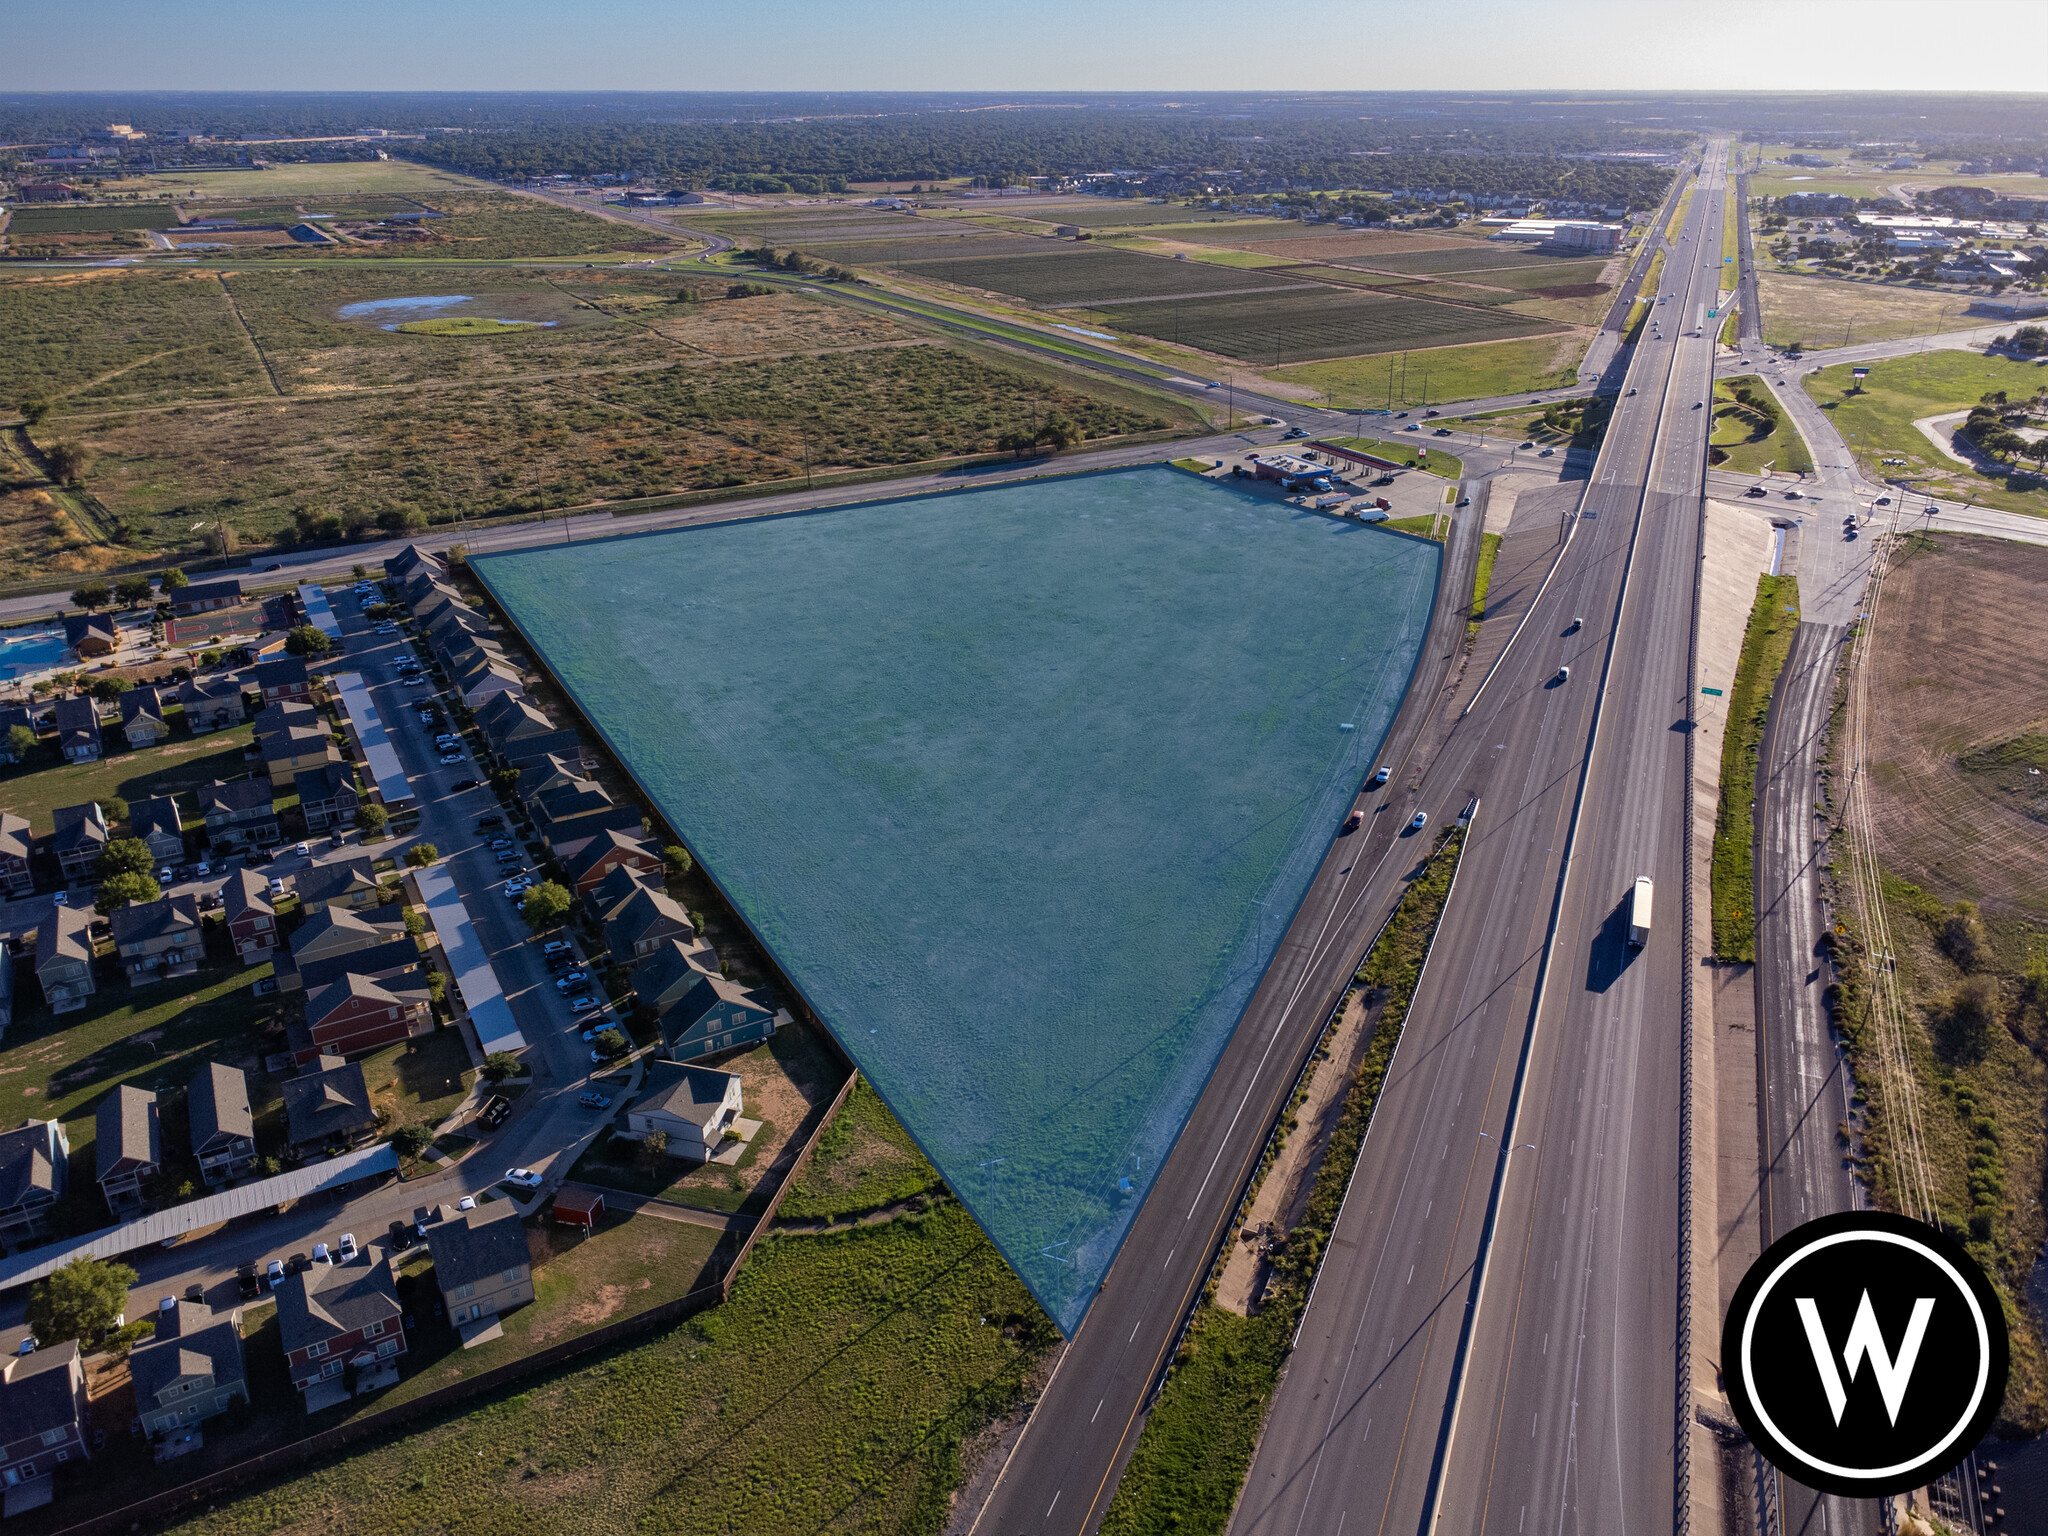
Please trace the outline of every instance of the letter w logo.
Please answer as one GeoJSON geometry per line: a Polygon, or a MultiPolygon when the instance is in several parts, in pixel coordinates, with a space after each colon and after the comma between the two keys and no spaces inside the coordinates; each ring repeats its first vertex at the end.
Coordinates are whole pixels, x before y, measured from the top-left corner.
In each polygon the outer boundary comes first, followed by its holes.
{"type": "MultiPolygon", "coordinates": [[[[1842,1354],[1849,1381],[1853,1382],[1867,1356],[1890,1419],[1894,1426],[1934,1307],[1934,1298],[1917,1298],[1897,1357],[1892,1356],[1882,1335],[1866,1289],[1861,1298],[1842,1354]]],[[[1813,1299],[1804,1297],[1795,1299],[1835,1423],[1839,1426],[1847,1401],[1847,1392],[1813,1299]]]]}

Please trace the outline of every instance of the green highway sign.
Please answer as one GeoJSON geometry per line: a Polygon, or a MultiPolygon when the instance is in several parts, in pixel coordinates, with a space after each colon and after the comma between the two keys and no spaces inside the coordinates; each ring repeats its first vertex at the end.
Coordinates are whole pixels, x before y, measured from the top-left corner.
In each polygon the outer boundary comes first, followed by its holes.
{"type": "Polygon", "coordinates": [[[1719,697],[1724,695],[1724,689],[1703,686],[1701,690],[1702,694],[1719,697]]]}

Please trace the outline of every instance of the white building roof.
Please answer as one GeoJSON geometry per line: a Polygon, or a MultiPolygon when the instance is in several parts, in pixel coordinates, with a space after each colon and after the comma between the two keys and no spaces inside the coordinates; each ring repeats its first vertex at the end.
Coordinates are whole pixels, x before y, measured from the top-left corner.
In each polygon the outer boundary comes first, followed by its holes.
{"type": "Polygon", "coordinates": [[[387,1143],[350,1152],[323,1162],[311,1163],[284,1174],[171,1207],[162,1211],[76,1239],[59,1241],[0,1262],[0,1290],[36,1281],[77,1258],[109,1259],[236,1218],[263,1214],[274,1207],[363,1179],[397,1171],[397,1152],[387,1143]]]}
{"type": "Polygon", "coordinates": [[[339,693],[344,713],[362,750],[380,799],[388,809],[413,801],[413,792],[370,696],[368,687],[358,672],[337,673],[332,680],[339,693]]]}
{"type": "Polygon", "coordinates": [[[416,871],[412,877],[442,946],[443,953],[485,1053],[523,1050],[527,1044],[515,1021],[487,956],[445,865],[434,865],[416,871]]]}
{"type": "Polygon", "coordinates": [[[343,632],[333,614],[323,589],[316,582],[299,585],[297,592],[309,622],[331,641],[338,645],[343,639],[343,632]]]}

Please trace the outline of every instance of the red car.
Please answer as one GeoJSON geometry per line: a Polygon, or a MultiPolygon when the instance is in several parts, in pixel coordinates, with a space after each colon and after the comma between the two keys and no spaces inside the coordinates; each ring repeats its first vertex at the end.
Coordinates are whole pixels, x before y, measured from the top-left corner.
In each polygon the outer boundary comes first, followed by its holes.
{"type": "Polygon", "coordinates": [[[1363,808],[1352,810],[1344,825],[1344,831],[1348,832],[1356,830],[1362,825],[1364,815],[1363,808]]]}

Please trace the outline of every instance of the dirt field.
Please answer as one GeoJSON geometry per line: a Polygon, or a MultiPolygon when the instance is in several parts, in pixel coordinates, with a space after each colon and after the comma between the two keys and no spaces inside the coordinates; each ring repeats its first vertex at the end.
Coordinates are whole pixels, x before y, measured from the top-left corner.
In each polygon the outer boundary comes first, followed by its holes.
{"type": "Polygon", "coordinates": [[[1185,242],[1227,247],[1303,260],[1338,260],[1369,256],[1378,257],[1472,247],[1473,242],[1456,238],[1381,230],[1311,233],[1305,231],[1290,237],[1278,237],[1259,227],[1219,228],[1213,235],[1193,232],[1173,237],[1185,242]]]}
{"type": "Polygon", "coordinates": [[[1759,271],[1757,277],[1765,342],[1775,347],[1797,343],[1816,348],[1942,332],[1966,327],[1969,296],[1759,271]]]}

